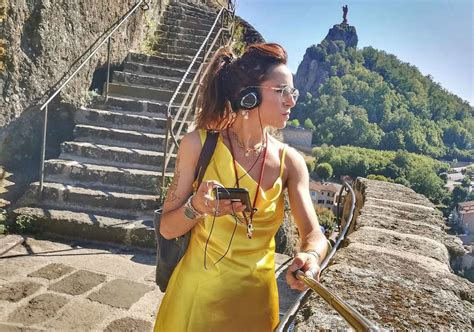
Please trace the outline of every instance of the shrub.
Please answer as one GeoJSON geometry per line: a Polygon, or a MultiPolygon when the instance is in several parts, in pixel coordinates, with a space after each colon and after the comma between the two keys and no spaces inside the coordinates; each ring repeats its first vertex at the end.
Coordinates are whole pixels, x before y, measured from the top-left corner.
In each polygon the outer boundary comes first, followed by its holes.
{"type": "Polygon", "coordinates": [[[328,163],[320,163],[316,168],[316,173],[320,179],[326,180],[332,177],[333,173],[333,169],[331,165],[328,163]]]}
{"type": "Polygon", "coordinates": [[[312,173],[313,172],[315,168],[315,164],[316,164],[314,159],[307,159],[305,160],[307,168],[309,173],[312,173]]]}
{"type": "Polygon", "coordinates": [[[330,210],[323,208],[318,207],[315,210],[318,217],[319,224],[325,228],[326,230],[331,231],[335,230],[336,226],[335,217],[334,213],[330,210]]]}

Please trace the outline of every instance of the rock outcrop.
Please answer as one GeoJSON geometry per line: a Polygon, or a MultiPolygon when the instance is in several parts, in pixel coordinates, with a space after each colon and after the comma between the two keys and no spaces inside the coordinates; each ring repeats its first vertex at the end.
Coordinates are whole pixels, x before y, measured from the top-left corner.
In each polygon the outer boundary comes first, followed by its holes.
{"type": "Polygon", "coordinates": [[[256,43],[263,43],[266,41],[265,40],[261,34],[250,24],[245,20],[242,18],[237,16],[237,24],[241,25],[244,29],[243,38],[243,40],[242,40],[244,44],[248,45],[256,43]]]}
{"type": "Polygon", "coordinates": [[[357,47],[358,39],[355,27],[347,24],[335,24],[329,31],[327,35],[320,44],[311,46],[307,49],[302,61],[298,67],[294,80],[295,85],[303,95],[307,92],[311,93],[313,96],[317,96],[319,87],[328,79],[330,70],[327,66],[326,57],[329,55],[335,54],[346,48],[353,47],[357,47]]]}
{"type": "MultiPolygon", "coordinates": [[[[345,247],[339,250],[322,276],[322,283],[380,327],[393,329],[442,330],[452,329],[466,331],[472,329],[474,318],[474,284],[454,274],[449,263],[464,252],[461,241],[457,238],[446,234],[442,216],[426,198],[401,185],[363,179],[358,179],[355,186],[357,203],[355,224],[345,242],[345,247]]],[[[301,311],[297,319],[295,331],[312,331],[320,329],[346,329],[348,326],[339,315],[315,294],[301,311]]],[[[345,215],[351,202],[347,200],[345,206],[345,215]]]]}

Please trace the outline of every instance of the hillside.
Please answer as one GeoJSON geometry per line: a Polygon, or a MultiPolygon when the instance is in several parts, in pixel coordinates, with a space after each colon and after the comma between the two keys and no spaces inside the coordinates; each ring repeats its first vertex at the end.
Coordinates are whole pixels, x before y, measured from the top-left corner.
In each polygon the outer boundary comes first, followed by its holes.
{"type": "Polygon", "coordinates": [[[303,123],[309,117],[315,126],[313,137],[313,144],[349,145],[382,150],[404,150],[437,158],[465,160],[473,159],[474,108],[433,81],[432,76],[423,76],[417,67],[401,61],[394,55],[369,47],[357,49],[358,38],[355,27],[345,24],[337,24],[330,29],[328,34],[320,44],[309,46],[295,76],[295,86],[301,91],[302,97],[291,116],[303,123]]]}

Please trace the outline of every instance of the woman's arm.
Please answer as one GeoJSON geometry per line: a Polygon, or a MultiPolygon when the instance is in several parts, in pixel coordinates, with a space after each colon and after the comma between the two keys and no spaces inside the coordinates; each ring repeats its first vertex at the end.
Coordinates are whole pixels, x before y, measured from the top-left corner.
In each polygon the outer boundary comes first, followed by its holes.
{"type": "Polygon", "coordinates": [[[286,181],[287,185],[290,204],[292,213],[298,229],[301,241],[300,253],[297,254],[287,273],[286,279],[291,288],[296,289],[303,290],[307,289],[306,285],[293,276],[293,272],[300,269],[308,273],[309,276],[319,278],[320,265],[327,253],[328,247],[326,238],[320,229],[314,207],[309,192],[309,176],[304,158],[294,149],[289,148],[287,152],[287,157],[285,163],[288,176],[286,181]],[[318,254],[307,254],[308,251],[316,252],[318,254]],[[319,254],[319,259],[315,258],[319,254]]]}
{"type": "MultiPolygon", "coordinates": [[[[166,195],[163,207],[163,212],[161,217],[160,230],[161,235],[167,239],[176,238],[186,233],[196,225],[203,218],[188,219],[184,213],[185,209],[184,205],[192,193],[195,171],[202,147],[200,135],[199,131],[195,131],[185,135],[182,140],[180,146],[177,156],[174,177],[166,195]]],[[[214,214],[213,209],[217,204],[211,195],[212,190],[218,183],[214,181],[203,181],[191,200],[191,203],[195,210],[202,214],[214,214]]],[[[245,208],[239,203],[234,203],[233,209],[229,200],[220,200],[218,208],[219,212],[215,213],[216,217],[231,213],[233,211],[240,212],[245,208]]]]}
{"type": "Polygon", "coordinates": [[[184,205],[189,197],[193,190],[192,186],[194,179],[194,174],[199,155],[202,147],[199,132],[195,131],[185,135],[182,140],[177,155],[173,180],[168,189],[164,203],[160,226],[160,233],[167,239],[171,239],[183,235],[193,227],[198,220],[193,220],[187,219],[184,215],[184,205]]]}

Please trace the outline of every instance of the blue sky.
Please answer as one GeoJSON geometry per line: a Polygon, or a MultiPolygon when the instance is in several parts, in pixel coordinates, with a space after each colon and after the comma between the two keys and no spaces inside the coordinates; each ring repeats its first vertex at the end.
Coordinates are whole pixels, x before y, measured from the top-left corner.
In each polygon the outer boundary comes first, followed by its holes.
{"type": "Polygon", "coordinates": [[[263,36],[267,42],[276,42],[285,47],[289,55],[289,68],[295,73],[309,45],[320,43],[332,26],[342,21],[342,6],[347,4],[349,8],[348,17],[349,24],[355,26],[359,39],[358,47],[371,46],[395,55],[402,61],[416,66],[425,75],[431,74],[434,80],[450,91],[474,105],[474,46],[473,0],[345,0],[236,0],[236,13],[253,25],[263,36]]]}

